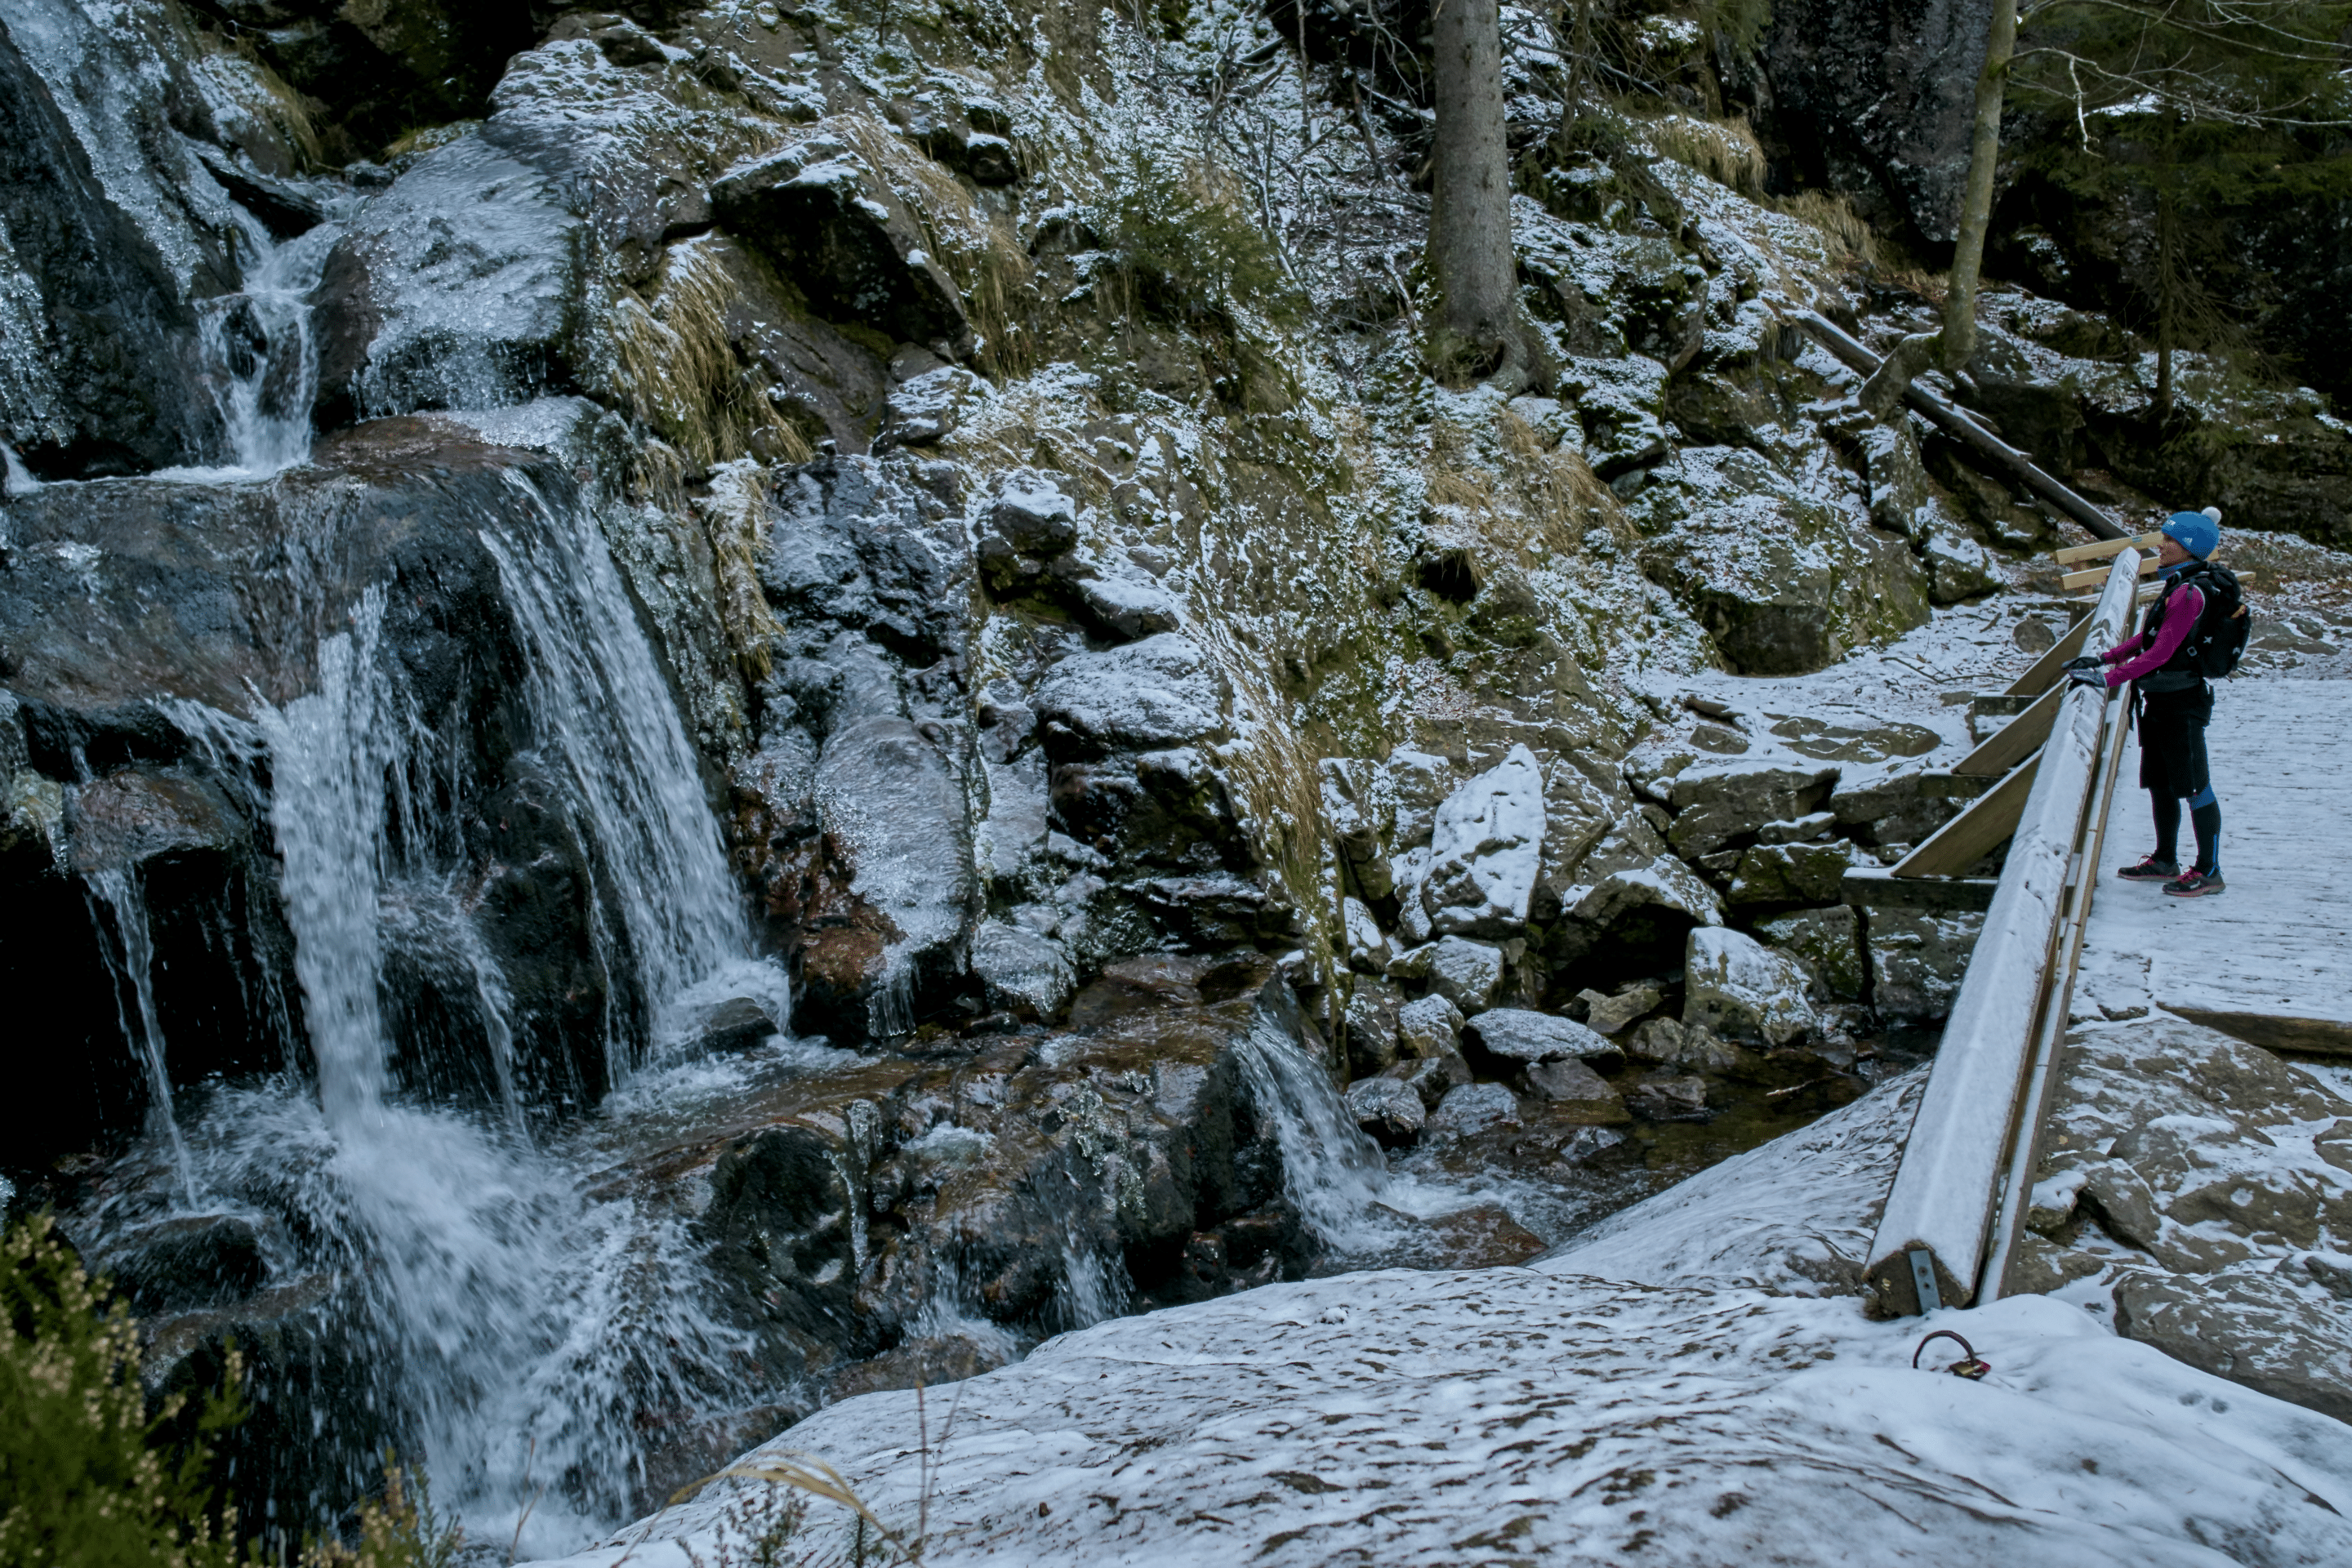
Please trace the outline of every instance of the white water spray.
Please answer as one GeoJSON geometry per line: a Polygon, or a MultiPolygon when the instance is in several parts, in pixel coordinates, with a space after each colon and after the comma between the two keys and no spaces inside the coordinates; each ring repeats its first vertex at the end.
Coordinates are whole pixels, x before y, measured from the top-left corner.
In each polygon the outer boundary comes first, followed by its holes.
{"type": "Polygon", "coordinates": [[[116,868],[88,872],[84,881],[94,901],[104,904],[121,948],[120,959],[110,948],[103,951],[116,987],[119,1025],[126,1040],[132,1042],[146,1073],[150,1100],[147,1121],[151,1131],[161,1134],[168,1143],[184,1202],[194,1204],[197,1194],[189,1152],[175,1113],[163,1031],[152,985],[153,960],[152,934],[143,893],[129,873],[116,868]],[[129,991],[132,1005],[123,1006],[123,992],[129,991]]]}

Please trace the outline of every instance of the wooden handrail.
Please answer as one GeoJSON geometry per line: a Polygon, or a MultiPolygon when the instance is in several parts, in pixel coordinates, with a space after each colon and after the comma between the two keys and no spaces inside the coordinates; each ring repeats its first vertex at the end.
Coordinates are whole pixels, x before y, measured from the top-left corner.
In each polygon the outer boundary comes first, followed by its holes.
{"type": "MultiPolygon", "coordinates": [[[[2039,1036],[2052,1001],[2053,973],[2067,960],[2055,942],[2082,868],[2077,856],[2110,720],[2123,721],[2116,692],[2084,687],[2064,690],[2018,818],[2003,869],[1933,1066],[1874,1241],[1864,1278],[1872,1311],[1888,1316],[1969,1303],[1975,1296],[1992,1233],[1994,1212],[2018,1138],[2032,1139],[2035,1128],[2022,1124],[2039,1036]]],[[[2117,556],[2085,634],[2103,647],[2122,639],[2136,601],[2136,560],[2127,552],[2117,556]]]]}

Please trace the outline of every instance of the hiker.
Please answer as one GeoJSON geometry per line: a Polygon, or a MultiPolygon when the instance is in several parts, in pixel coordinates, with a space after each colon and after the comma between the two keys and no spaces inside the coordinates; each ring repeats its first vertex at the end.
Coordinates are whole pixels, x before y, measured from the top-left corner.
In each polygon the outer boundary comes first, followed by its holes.
{"type": "Polygon", "coordinates": [[[2209,774],[2205,733],[2214,702],[2202,661],[2204,639],[2194,636],[2211,602],[2237,605],[2234,579],[2208,562],[2219,541],[2219,508],[2174,513],[2162,528],[2158,559],[2161,587],[2137,636],[2101,654],[2076,659],[2069,666],[2071,681],[2105,689],[2134,680],[2140,707],[2140,785],[2149,792],[2157,841],[2153,854],[2116,873],[2125,879],[2162,882],[2165,894],[2184,898],[2219,894],[2226,889],[2217,857],[2221,814],[2209,774]],[[2189,801],[2197,848],[2196,863],[2184,872],[2176,858],[2183,798],[2189,801]]]}

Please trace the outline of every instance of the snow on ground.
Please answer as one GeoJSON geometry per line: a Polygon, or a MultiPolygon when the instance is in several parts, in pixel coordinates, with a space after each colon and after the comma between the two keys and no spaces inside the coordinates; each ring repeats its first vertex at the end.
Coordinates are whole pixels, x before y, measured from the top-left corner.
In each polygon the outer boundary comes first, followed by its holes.
{"type": "Polygon", "coordinates": [[[1727,1160],[1601,1222],[1530,1264],[1541,1272],[1585,1274],[1652,1285],[1715,1280],[1795,1295],[1856,1292],[1871,1239],[1928,1071],[1923,1066],[1896,1077],[1869,1094],[1792,1133],[1727,1160]]]}
{"type": "MultiPolygon", "coordinates": [[[[2342,1425],[2211,1378],[2109,1334],[2081,1310],[2035,1297],[1931,1321],[1964,1330],[1995,1370],[1980,1384],[1944,1375],[1950,1342],[1931,1346],[1922,1371],[1908,1365],[1920,1323],[1870,1324],[1852,1299],[1808,1300],[1739,1289],[1660,1288],[1507,1268],[1438,1274],[1396,1270],[1271,1288],[1065,1335],[1021,1363],[928,1398],[928,1466],[914,1393],[872,1394],[829,1408],[759,1453],[797,1450],[828,1458],[894,1529],[914,1525],[927,1468],[933,1486],[927,1563],[1125,1564],[1542,1562],[1747,1563],[2319,1563],[2352,1558],[2352,1442],[2342,1425]]],[[[718,1558],[723,1521],[765,1483],[726,1481],[571,1563],[671,1568],[718,1558]]],[[[845,1515],[818,1503],[793,1547],[795,1561],[851,1562],[845,1515]]]]}
{"type": "MultiPolygon", "coordinates": [[[[825,1409],[745,1460],[803,1453],[831,1462],[894,1531],[913,1531],[929,1485],[928,1563],[1120,1564],[1552,1562],[1743,1563],[2322,1563],[2352,1559],[2352,1430],[2117,1339],[2081,1307],[2034,1296],[1895,1323],[1870,1323],[1852,1296],[1816,1296],[1859,1251],[1891,1172],[1893,1132],[1916,1102],[1914,1073],[1810,1127],[1650,1200],[1530,1268],[1374,1272],[1262,1289],[1212,1302],[1111,1321],[1049,1342],[1026,1361],[950,1389],[868,1394],[825,1409]],[[1980,1384],[1943,1374],[1958,1351],[1943,1340],[1909,1365],[1923,1333],[1942,1327],[1961,1331],[1994,1368],[1980,1384]]],[[[756,1519],[774,1502],[763,1481],[728,1480],[571,1560],[572,1568],[673,1568],[757,1558],[756,1519]]],[[[829,1565],[856,1560],[847,1513],[815,1502],[786,1560],[829,1565]]]]}

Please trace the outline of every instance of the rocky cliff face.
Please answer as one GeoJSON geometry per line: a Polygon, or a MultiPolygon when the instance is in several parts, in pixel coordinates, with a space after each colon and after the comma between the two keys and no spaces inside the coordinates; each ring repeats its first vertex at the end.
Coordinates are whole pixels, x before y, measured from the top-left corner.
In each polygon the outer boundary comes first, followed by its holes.
{"type": "MultiPolygon", "coordinates": [[[[605,1520],[841,1392],[964,1373],[1106,1310],[1216,1295],[1347,1252],[1325,1196],[1379,1190],[1368,1129],[1411,1181],[1511,1168],[1588,1215],[1859,1092],[1889,1027],[1941,1016],[1971,936],[1966,920],[1861,916],[1839,900],[1843,868],[1899,855],[1959,804],[1922,765],[1965,734],[1932,687],[1870,663],[1900,720],[1807,678],[1907,635],[1920,657],[2048,645],[2032,558],[2059,530],[1919,426],[1861,422],[1847,374],[1789,322],[1818,304],[1874,336],[1908,327],[1925,302],[1864,279],[1832,230],[1659,153],[1661,126],[1555,140],[1556,59],[1514,46],[1523,296],[1562,369],[1526,396],[1433,384],[1419,363],[1414,164],[1426,124],[1318,49],[1307,101],[1253,12],[1163,15],[1150,31],[1090,10],[761,5],[540,15],[527,37],[424,4],[192,11],[142,0],[105,29],[69,0],[0,0],[0,435],[12,453],[0,531],[0,958],[13,993],[57,999],[45,1045],[67,1087],[12,1110],[0,1163],[148,1294],[164,1376],[208,1377],[230,1335],[257,1349],[274,1415],[250,1437],[289,1507],[332,1512],[387,1436],[475,1465],[492,1511],[530,1495],[503,1448],[566,1457],[572,1521],[605,1520]],[[384,1171],[451,1197],[448,1243],[415,1232],[384,1171]],[[485,1415],[476,1369],[530,1365],[544,1380],[485,1415]],[[332,1439],[289,1458],[310,1410],[332,1412],[332,1439]]],[[[1957,390],[2086,485],[2184,487],[2329,540],[2344,527],[2343,430],[2315,396],[2210,407],[2278,438],[2183,451],[2144,436],[2146,368],[2100,354],[2071,311],[1992,290],[1982,359],[1957,390]]],[[[1780,112],[1874,167],[1924,228],[1943,191],[1953,15],[1877,21],[1905,130],[1852,121],[1856,78],[1783,19],[1780,112]]],[[[1491,1209],[1383,1236],[1386,1258],[1505,1260],[1552,1240],[1491,1209]]]]}

